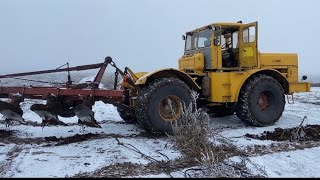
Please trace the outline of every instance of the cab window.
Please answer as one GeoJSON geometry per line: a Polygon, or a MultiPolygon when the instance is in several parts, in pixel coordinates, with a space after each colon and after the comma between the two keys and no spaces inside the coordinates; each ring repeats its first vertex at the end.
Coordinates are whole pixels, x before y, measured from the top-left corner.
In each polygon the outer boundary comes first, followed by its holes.
{"type": "Polygon", "coordinates": [[[212,29],[206,29],[202,31],[200,31],[199,35],[198,44],[198,48],[210,47],[211,46],[212,38],[212,29]]]}
{"type": "Polygon", "coordinates": [[[255,42],[256,31],[255,26],[251,26],[251,27],[243,29],[243,43],[250,43],[255,42]]]}

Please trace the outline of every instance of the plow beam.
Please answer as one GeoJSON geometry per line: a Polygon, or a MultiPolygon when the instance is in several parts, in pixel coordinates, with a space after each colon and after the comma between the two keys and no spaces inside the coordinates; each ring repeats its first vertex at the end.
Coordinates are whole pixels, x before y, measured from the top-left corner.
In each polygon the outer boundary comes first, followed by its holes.
{"type": "Polygon", "coordinates": [[[71,89],[67,88],[45,87],[0,87],[0,96],[1,98],[5,98],[9,97],[10,94],[19,94],[23,96],[24,97],[31,99],[47,99],[48,95],[63,96],[67,98],[71,97],[74,99],[78,97],[80,101],[81,100],[81,96],[94,96],[95,98],[113,100],[113,101],[122,102],[124,94],[124,90],[113,90],[91,89],[71,89]]]}
{"type": "Polygon", "coordinates": [[[34,75],[45,74],[61,72],[74,71],[80,71],[93,69],[97,69],[105,66],[111,62],[113,60],[111,59],[110,61],[110,57],[108,58],[107,56],[104,63],[100,63],[88,65],[85,65],[73,67],[63,68],[48,70],[37,71],[21,73],[10,74],[4,75],[0,75],[0,79],[9,78],[19,77],[26,76],[34,75]]]}

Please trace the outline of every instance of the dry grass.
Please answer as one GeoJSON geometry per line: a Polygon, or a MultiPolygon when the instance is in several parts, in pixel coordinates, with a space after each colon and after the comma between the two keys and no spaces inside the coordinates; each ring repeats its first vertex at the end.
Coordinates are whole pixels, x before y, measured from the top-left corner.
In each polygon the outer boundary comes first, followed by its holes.
{"type": "MultiPolygon", "coordinates": [[[[230,178],[239,177],[264,177],[259,175],[258,176],[252,175],[253,173],[249,171],[246,165],[248,159],[242,158],[241,162],[232,162],[228,161],[229,158],[235,156],[242,156],[245,154],[239,150],[227,139],[221,136],[216,132],[209,128],[209,124],[210,118],[204,109],[199,109],[190,104],[188,107],[184,107],[183,114],[179,120],[172,124],[172,134],[168,136],[174,141],[176,147],[181,151],[185,158],[193,160],[198,164],[200,168],[193,169],[193,168],[186,170],[193,173],[185,173],[185,177],[189,177],[193,178],[200,177],[205,178],[209,177],[213,178],[218,177],[226,177],[230,178]],[[220,144],[215,144],[212,140],[219,140],[214,142],[220,142],[220,144]]],[[[198,96],[194,91],[192,95],[194,103],[198,96]]],[[[258,174],[265,174],[262,170],[258,174]]],[[[259,167],[255,168],[259,170],[259,167]]]]}
{"type": "MultiPolygon", "coordinates": [[[[193,108],[192,103],[188,107],[184,106],[184,111],[182,115],[179,120],[172,124],[172,134],[168,135],[175,141],[177,147],[185,154],[189,157],[198,158],[203,149],[206,149],[211,146],[209,139],[208,127],[209,119],[210,119],[207,113],[202,109],[193,108]]],[[[195,100],[198,96],[194,93],[191,94],[195,100]]]]}
{"type": "Polygon", "coordinates": [[[219,162],[219,156],[218,156],[211,150],[208,151],[204,153],[202,151],[201,156],[201,157],[198,161],[198,162],[202,168],[202,170],[198,173],[194,174],[194,176],[199,177],[205,178],[209,177],[211,178],[230,177],[241,177],[241,171],[235,169],[235,167],[225,162],[219,162]]]}

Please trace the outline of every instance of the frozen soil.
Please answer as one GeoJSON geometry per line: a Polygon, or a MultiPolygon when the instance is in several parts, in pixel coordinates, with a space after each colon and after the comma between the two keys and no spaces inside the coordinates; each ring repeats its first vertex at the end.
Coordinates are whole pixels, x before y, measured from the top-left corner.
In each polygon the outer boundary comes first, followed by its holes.
{"type": "MultiPolygon", "coordinates": [[[[166,136],[157,137],[146,134],[144,130],[134,125],[124,123],[112,105],[96,102],[93,108],[95,117],[103,128],[97,128],[85,127],[77,124],[77,118],[59,118],[69,126],[52,126],[40,127],[41,119],[28,108],[34,103],[45,103],[41,101],[31,101],[27,100],[21,104],[24,111],[24,117],[28,123],[24,125],[12,125],[7,128],[3,118],[0,114],[0,177],[7,177],[185,177],[188,170],[197,168],[199,164],[195,160],[183,157],[180,151],[173,146],[173,142],[166,136]]],[[[267,127],[251,127],[242,122],[235,116],[231,116],[219,118],[213,118],[209,124],[211,131],[216,133],[216,137],[222,137],[239,149],[236,151],[226,151],[225,160],[233,162],[239,161],[239,157],[245,157],[249,163],[244,164],[246,173],[250,176],[283,177],[320,177],[318,166],[320,157],[319,153],[320,143],[320,107],[319,102],[320,88],[313,88],[311,93],[302,93],[295,95],[295,104],[286,104],[284,114],[275,125],[267,127]],[[257,167],[264,169],[265,173],[261,174],[257,167]],[[307,119],[303,120],[306,115],[307,119]]],[[[217,143],[223,143],[215,138],[211,141],[217,143]]]]}

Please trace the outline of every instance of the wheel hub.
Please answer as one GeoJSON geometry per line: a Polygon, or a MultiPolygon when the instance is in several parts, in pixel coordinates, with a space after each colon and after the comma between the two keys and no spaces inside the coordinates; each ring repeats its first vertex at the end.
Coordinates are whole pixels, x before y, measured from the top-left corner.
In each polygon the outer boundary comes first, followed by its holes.
{"type": "Polygon", "coordinates": [[[257,103],[259,107],[261,110],[265,110],[269,108],[270,106],[270,102],[269,100],[270,98],[268,94],[269,93],[263,92],[261,93],[259,94],[261,95],[259,95],[257,103]]]}
{"type": "Polygon", "coordinates": [[[169,96],[168,96],[161,101],[159,105],[159,111],[161,118],[165,120],[166,121],[173,122],[177,120],[180,116],[182,113],[182,104],[180,98],[176,97],[178,96],[171,95],[169,96]]]}

